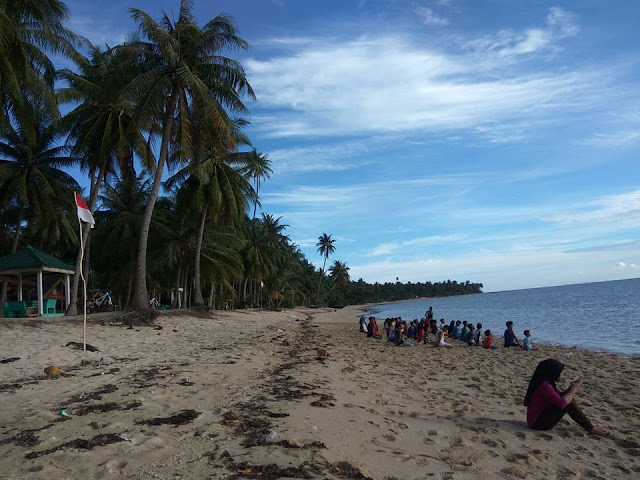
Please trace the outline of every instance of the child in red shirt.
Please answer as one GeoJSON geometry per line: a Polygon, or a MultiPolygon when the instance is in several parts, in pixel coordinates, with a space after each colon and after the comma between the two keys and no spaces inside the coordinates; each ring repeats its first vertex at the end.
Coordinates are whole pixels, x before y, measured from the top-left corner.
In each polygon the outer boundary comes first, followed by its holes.
{"type": "Polygon", "coordinates": [[[485,333],[485,337],[483,341],[483,347],[486,349],[497,350],[498,348],[499,347],[492,345],[493,340],[493,336],[490,330],[486,330],[485,333]]]}

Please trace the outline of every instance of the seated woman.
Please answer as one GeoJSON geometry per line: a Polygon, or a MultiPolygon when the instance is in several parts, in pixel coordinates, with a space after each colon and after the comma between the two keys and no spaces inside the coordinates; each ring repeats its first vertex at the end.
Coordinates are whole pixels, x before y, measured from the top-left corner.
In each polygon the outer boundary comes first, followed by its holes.
{"type": "Polygon", "coordinates": [[[368,333],[367,332],[368,327],[365,317],[365,315],[364,314],[360,316],[359,323],[360,332],[368,333]]]}
{"type": "Polygon", "coordinates": [[[369,320],[367,337],[372,337],[377,339],[381,339],[381,335],[379,334],[378,327],[376,321],[374,317],[370,317],[369,320]]]}
{"type": "Polygon", "coordinates": [[[548,359],[539,363],[532,377],[524,399],[524,404],[527,408],[527,423],[530,428],[540,430],[550,430],[559,422],[566,413],[591,435],[610,436],[607,431],[593,425],[580,409],[574,399],[574,395],[581,387],[580,379],[572,382],[567,390],[563,391],[558,390],[556,383],[562,373],[564,365],[556,359],[548,359]]]}
{"type": "Polygon", "coordinates": [[[437,333],[437,337],[436,342],[438,347],[452,348],[451,344],[446,343],[445,339],[448,335],[448,328],[449,327],[445,326],[437,333]]]}

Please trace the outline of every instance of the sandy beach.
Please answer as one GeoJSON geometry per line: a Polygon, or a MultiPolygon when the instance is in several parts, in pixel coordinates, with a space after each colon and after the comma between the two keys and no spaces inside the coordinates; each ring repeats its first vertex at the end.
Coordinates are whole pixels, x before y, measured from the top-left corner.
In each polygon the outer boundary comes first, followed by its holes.
{"type": "Polygon", "coordinates": [[[0,367],[0,479],[76,479],[99,478],[167,479],[311,478],[440,479],[531,478],[535,479],[610,478],[634,479],[640,477],[640,359],[536,344],[534,352],[470,348],[460,343],[450,350],[421,345],[414,348],[396,348],[388,342],[368,339],[357,330],[358,309],[352,306],[341,310],[231,311],[164,313],[155,320],[155,327],[122,325],[120,313],[90,315],[86,341],[100,351],[83,352],[66,343],[82,341],[81,317],[42,320],[10,319],[0,321],[0,358],[22,357],[0,367]],[[576,398],[592,421],[613,431],[612,439],[590,437],[567,418],[550,432],[528,431],[522,401],[531,373],[540,360],[553,356],[565,363],[564,381],[583,375],[583,389],[576,398]],[[43,370],[50,365],[58,366],[66,375],[48,379],[43,370]],[[317,357],[317,348],[327,349],[328,358],[317,357]]]}

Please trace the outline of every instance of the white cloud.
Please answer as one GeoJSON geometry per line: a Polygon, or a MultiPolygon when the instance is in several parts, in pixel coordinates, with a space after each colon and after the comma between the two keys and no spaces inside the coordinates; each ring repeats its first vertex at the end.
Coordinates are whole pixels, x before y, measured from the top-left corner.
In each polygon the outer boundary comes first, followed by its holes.
{"type": "Polygon", "coordinates": [[[638,130],[629,130],[613,133],[603,134],[605,133],[596,133],[592,136],[590,138],[584,139],[578,142],[579,144],[587,146],[602,147],[619,147],[633,143],[640,139],[640,129],[638,130]]]}
{"type": "Polygon", "coordinates": [[[443,26],[449,24],[448,20],[435,14],[432,9],[421,5],[415,5],[414,11],[417,15],[421,17],[425,25],[434,26],[443,26]]]}
{"type": "Polygon", "coordinates": [[[547,25],[561,34],[567,37],[577,35],[581,28],[577,25],[576,15],[559,7],[551,7],[547,18],[547,25]]]}
{"type": "Polygon", "coordinates": [[[465,235],[455,234],[449,235],[435,235],[424,237],[419,237],[411,239],[380,244],[375,247],[369,252],[362,255],[367,256],[377,256],[388,255],[399,251],[408,250],[415,254],[417,248],[425,247],[438,244],[447,244],[453,242],[457,242],[464,239],[465,235]]]}
{"type": "Polygon", "coordinates": [[[549,10],[544,27],[532,28],[521,31],[516,31],[508,29],[504,29],[493,35],[488,35],[465,42],[464,45],[467,49],[485,54],[495,54],[501,57],[513,57],[526,54],[530,54],[544,50],[558,50],[558,41],[570,37],[577,35],[580,29],[576,22],[574,15],[558,7],[554,7],[549,10]]]}
{"type": "Polygon", "coordinates": [[[294,147],[272,150],[269,155],[273,163],[275,173],[281,173],[323,171],[342,171],[365,166],[372,162],[366,157],[384,147],[392,140],[388,137],[381,138],[326,144],[319,144],[300,147],[294,147]]]}
{"type": "Polygon", "coordinates": [[[562,213],[548,217],[548,221],[566,224],[592,224],[596,225],[601,223],[636,224],[640,221],[640,189],[631,192],[617,195],[606,196],[589,203],[581,207],[580,210],[587,210],[573,213],[562,213]]]}
{"type": "Polygon", "coordinates": [[[76,16],[71,17],[69,23],[69,27],[76,33],[88,39],[93,45],[104,48],[106,44],[111,47],[118,45],[126,40],[128,32],[120,28],[116,28],[108,22],[101,21],[101,19],[87,16],[76,16]]]}
{"type": "Polygon", "coordinates": [[[544,69],[538,61],[529,69],[514,70],[511,56],[554,49],[560,40],[578,29],[556,10],[545,28],[500,34],[466,43],[467,48],[456,52],[447,52],[434,48],[430,43],[403,35],[366,36],[355,39],[319,38],[313,43],[308,38],[286,54],[265,59],[250,58],[244,64],[259,99],[254,110],[253,127],[259,134],[269,137],[309,137],[412,133],[468,133],[495,143],[518,142],[532,135],[532,126],[541,127],[563,123],[569,116],[574,123],[576,114],[592,113],[610,105],[612,94],[623,95],[623,90],[609,88],[616,74],[599,70],[544,69]]]}
{"type": "Polygon", "coordinates": [[[618,262],[616,266],[617,266],[617,268],[622,270],[631,269],[639,269],[640,267],[632,263],[618,262]]]}

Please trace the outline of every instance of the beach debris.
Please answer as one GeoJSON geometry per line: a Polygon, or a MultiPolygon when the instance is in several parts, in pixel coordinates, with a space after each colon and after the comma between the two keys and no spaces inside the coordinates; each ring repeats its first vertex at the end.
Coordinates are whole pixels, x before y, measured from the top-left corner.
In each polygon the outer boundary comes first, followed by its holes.
{"type": "Polygon", "coordinates": [[[102,400],[102,395],[112,393],[118,390],[118,386],[111,384],[107,384],[97,389],[91,393],[84,393],[71,397],[67,402],[72,403],[85,402],[91,400],[102,400]]]}
{"type": "Polygon", "coordinates": [[[191,381],[189,377],[184,377],[179,383],[179,385],[184,386],[189,386],[194,385],[194,382],[191,381]]]}
{"type": "Polygon", "coordinates": [[[50,379],[57,378],[61,376],[64,376],[64,374],[59,367],[51,365],[52,366],[49,366],[44,369],[44,373],[47,374],[50,379]]]}
{"type": "Polygon", "coordinates": [[[317,351],[317,357],[320,358],[325,358],[329,356],[329,354],[326,349],[322,348],[318,348],[317,351]]]}
{"type": "MultiPolygon", "coordinates": [[[[83,343],[77,342],[69,342],[64,346],[71,346],[79,350],[83,350],[84,348],[83,343]]],[[[97,352],[101,351],[96,348],[96,347],[89,344],[86,344],[86,350],[92,352],[97,352]]]]}
{"type": "Polygon", "coordinates": [[[164,327],[161,325],[156,325],[152,328],[154,328],[154,330],[163,330],[164,327]]]}
{"type": "Polygon", "coordinates": [[[11,363],[19,360],[23,358],[21,357],[13,357],[9,358],[0,360],[0,364],[2,364],[11,363]]]}
{"type": "Polygon", "coordinates": [[[265,441],[268,443],[273,443],[275,440],[277,436],[277,433],[274,431],[272,431],[266,436],[265,441]]]}
{"type": "Polygon", "coordinates": [[[343,478],[356,479],[369,480],[373,480],[372,478],[365,475],[362,472],[359,468],[346,461],[340,461],[333,465],[331,472],[343,478]]]}
{"type": "Polygon", "coordinates": [[[83,439],[76,439],[46,450],[28,453],[25,457],[28,459],[34,459],[44,455],[47,455],[66,448],[72,448],[88,450],[92,450],[97,447],[125,441],[127,440],[115,434],[100,434],[89,440],[83,439]]]}
{"type": "Polygon", "coordinates": [[[73,414],[72,414],[65,409],[62,409],[58,410],[58,415],[69,418],[73,416],[73,414]]]}
{"type": "Polygon", "coordinates": [[[142,403],[138,401],[134,401],[123,405],[120,405],[114,402],[102,404],[87,405],[78,407],[75,411],[75,415],[80,416],[85,415],[89,413],[103,413],[111,411],[119,410],[119,411],[135,409],[141,407],[142,403]]]}
{"type": "Polygon", "coordinates": [[[23,385],[19,383],[6,383],[4,384],[0,384],[0,392],[5,392],[14,393],[16,389],[22,388],[23,385]]]}
{"type": "Polygon", "coordinates": [[[19,432],[13,437],[8,437],[0,441],[0,446],[6,444],[13,443],[18,446],[27,447],[33,447],[41,442],[40,438],[34,433],[49,429],[57,423],[53,422],[40,428],[34,429],[26,429],[19,432]]]}
{"type": "Polygon", "coordinates": [[[128,326],[131,330],[135,326],[147,326],[151,327],[155,325],[155,321],[160,314],[158,310],[152,309],[147,310],[136,310],[128,312],[124,314],[118,319],[122,324],[124,326],[128,326]]]}
{"type": "Polygon", "coordinates": [[[281,328],[276,328],[276,332],[281,333],[282,333],[285,331],[281,328]]]}
{"type": "Polygon", "coordinates": [[[292,466],[282,467],[276,464],[260,465],[252,465],[245,462],[237,464],[233,463],[226,468],[238,472],[229,479],[246,478],[255,478],[263,480],[274,480],[282,478],[297,478],[308,479],[318,477],[321,472],[316,468],[306,462],[299,466],[292,466]]]}
{"type": "Polygon", "coordinates": [[[147,420],[136,420],[135,423],[138,424],[155,425],[159,425],[168,424],[177,426],[192,422],[195,419],[202,413],[198,412],[188,409],[190,410],[183,410],[171,416],[167,417],[158,417],[147,420]]]}

